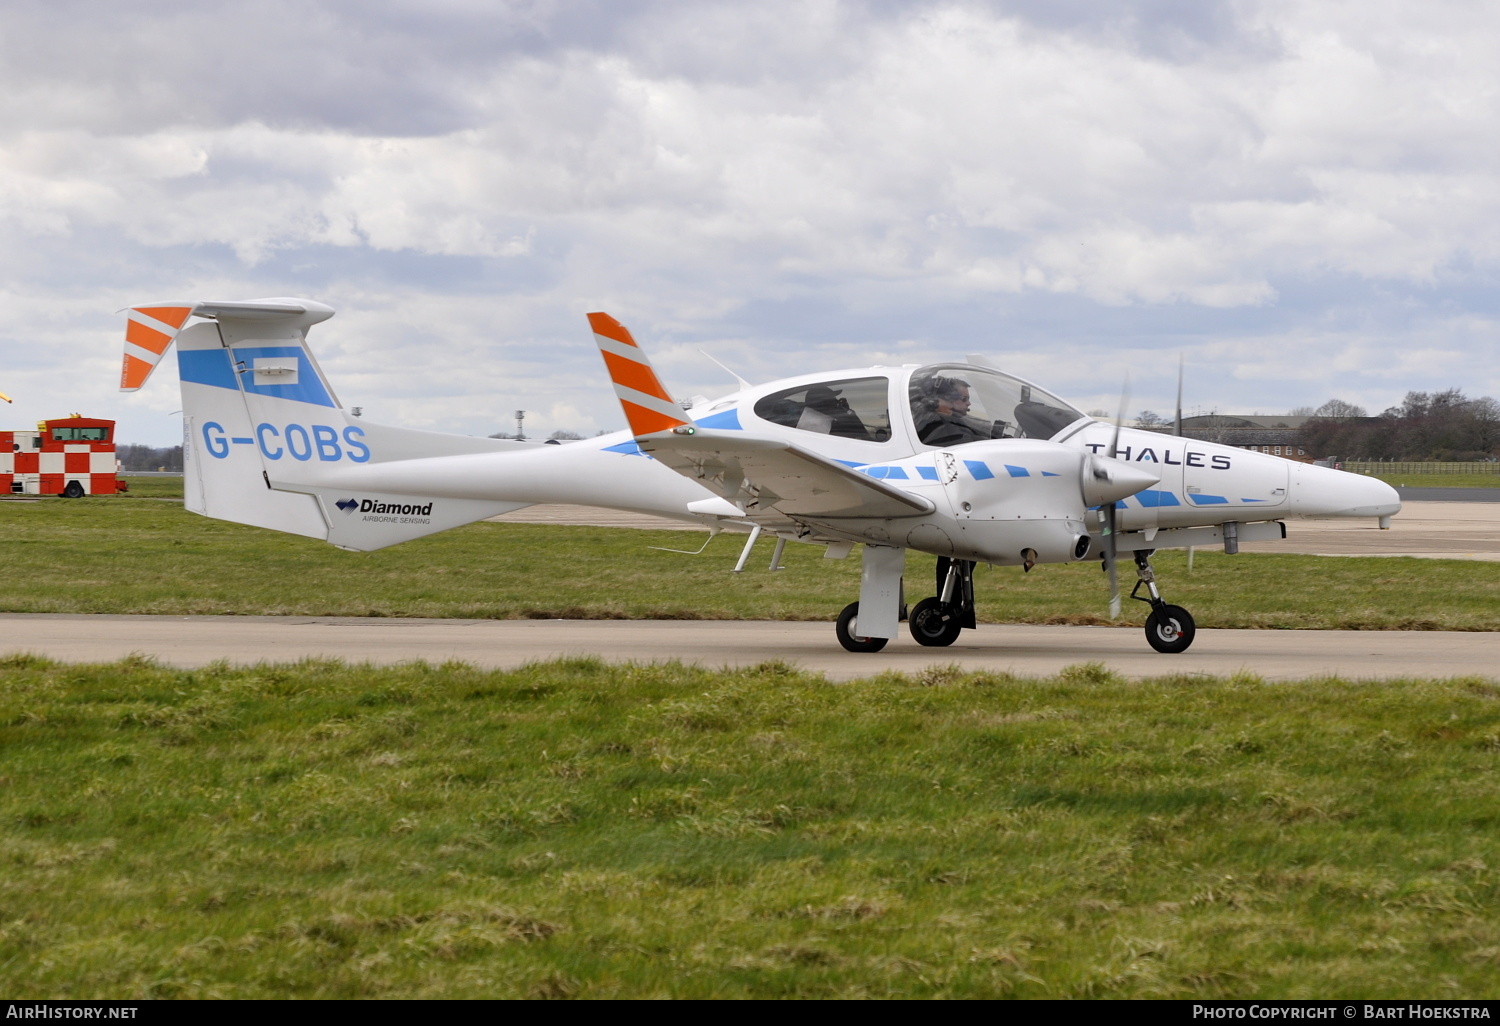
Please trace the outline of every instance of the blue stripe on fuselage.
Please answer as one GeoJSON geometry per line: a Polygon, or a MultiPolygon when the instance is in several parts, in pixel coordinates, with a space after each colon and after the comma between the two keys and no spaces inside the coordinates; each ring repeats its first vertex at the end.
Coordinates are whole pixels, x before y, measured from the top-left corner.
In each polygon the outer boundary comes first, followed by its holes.
{"type": "Polygon", "coordinates": [[[711,414],[694,422],[697,426],[710,429],[731,430],[743,430],[739,420],[737,408],[732,408],[718,413],[711,414]]]}

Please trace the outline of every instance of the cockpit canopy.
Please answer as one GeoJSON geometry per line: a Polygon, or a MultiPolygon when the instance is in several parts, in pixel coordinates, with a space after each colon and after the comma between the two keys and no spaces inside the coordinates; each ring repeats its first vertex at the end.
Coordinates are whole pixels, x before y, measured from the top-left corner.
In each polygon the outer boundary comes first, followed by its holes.
{"type": "Polygon", "coordinates": [[[914,426],[919,440],[926,445],[944,448],[992,438],[1050,439],[1085,415],[1043,390],[998,371],[967,364],[946,364],[924,367],[913,373],[908,387],[914,426]]]}
{"type": "MultiPolygon", "coordinates": [[[[917,441],[927,446],[946,448],[984,439],[1013,438],[1050,439],[1085,416],[1044,390],[1003,373],[969,364],[940,364],[919,368],[909,378],[909,402],[917,441]]],[[[892,378],[878,373],[810,381],[771,392],[754,401],[753,414],[766,421],[782,426],[856,442],[884,443],[908,438],[891,405],[892,378]]]]}

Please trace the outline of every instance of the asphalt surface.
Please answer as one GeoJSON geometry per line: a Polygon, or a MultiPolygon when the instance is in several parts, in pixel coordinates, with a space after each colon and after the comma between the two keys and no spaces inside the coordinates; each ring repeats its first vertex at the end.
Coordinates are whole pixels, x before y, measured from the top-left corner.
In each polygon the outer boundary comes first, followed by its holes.
{"type": "Polygon", "coordinates": [[[783,660],[839,681],[893,670],[914,673],[938,664],[1035,676],[1054,674],[1068,665],[1097,661],[1130,678],[1178,674],[1229,675],[1245,669],[1269,680],[1295,680],[1328,674],[1357,679],[1466,676],[1495,677],[1500,671],[1500,633],[1202,630],[1187,653],[1171,656],[1154,653],[1138,628],[984,625],[947,649],[922,648],[904,634],[880,653],[855,655],[838,647],[831,623],[740,621],[507,621],[297,617],[190,617],[34,614],[4,614],[0,616],[0,653],[29,652],[68,662],[107,662],[138,652],[177,667],[197,667],[222,658],[240,665],[328,657],[359,663],[456,660],[487,668],[512,668],[530,662],[568,656],[597,656],[613,661],[659,662],[675,659],[712,668],[783,660]]]}
{"type": "Polygon", "coordinates": [[[1398,496],[1404,501],[1477,502],[1500,503],[1500,488],[1413,488],[1397,487],[1398,496]]]}
{"type": "Polygon", "coordinates": [[[1392,517],[1390,529],[1382,530],[1371,520],[1287,520],[1288,537],[1280,541],[1242,544],[1244,552],[1289,553],[1341,556],[1402,556],[1493,561],[1500,560],[1500,504],[1407,501],[1400,513],[1392,517]]]}

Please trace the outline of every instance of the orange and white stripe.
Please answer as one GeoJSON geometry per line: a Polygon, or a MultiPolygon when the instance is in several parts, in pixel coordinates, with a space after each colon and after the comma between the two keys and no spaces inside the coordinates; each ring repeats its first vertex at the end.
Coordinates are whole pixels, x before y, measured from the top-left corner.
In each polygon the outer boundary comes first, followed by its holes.
{"type": "Polygon", "coordinates": [[[588,313],[588,320],[633,434],[638,437],[665,431],[689,424],[681,407],[673,401],[661,383],[644,352],[639,348],[626,328],[607,313],[588,313]]]}
{"type": "Polygon", "coordinates": [[[125,348],[121,378],[121,391],[136,391],[143,385],[195,308],[195,303],[170,303],[128,309],[125,339],[125,348]]]}

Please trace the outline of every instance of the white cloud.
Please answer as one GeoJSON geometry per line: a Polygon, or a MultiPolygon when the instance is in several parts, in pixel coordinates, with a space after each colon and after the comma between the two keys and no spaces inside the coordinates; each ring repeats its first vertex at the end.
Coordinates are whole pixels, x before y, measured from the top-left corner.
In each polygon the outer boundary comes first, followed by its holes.
{"type": "MultiPolygon", "coordinates": [[[[1500,92],[1499,16],[1471,4],[1284,3],[1129,5],[1087,17],[1028,2],[867,7],[848,4],[350,4],[307,5],[81,4],[66,20],[25,4],[0,12],[0,81],[9,96],[0,116],[0,262],[12,293],[70,313],[58,327],[53,378],[76,377],[78,352],[109,351],[96,312],[159,295],[308,293],[341,307],[340,319],[321,329],[340,390],[413,425],[491,431],[518,402],[580,430],[617,424],[581,325],[582,312],[607,306],[655,342],[683,392],[723,389],[723,376],[692,350],[725,339],[755,377],[894,352],[904,360],[964,352],[970,337],[996,335],[1019,362],[1040,350],[1037,377],[1063,394],[1111,394],[1095,377],[1190,346],[1207,364],[1202,382],[1219,405],[1301,405],[1360,387],[1436,387],[1462,364],[1494,366],[1497,334],[1476,288],[1496,276],[1500,176],[1492,156],[1500,92]],[[1296,367],[1256,356],[1297,346],[1296,367]],[[1394,315],[1372,331],[1362,302],[1394,315]]],[[[66,406],[67,387],[36,370],[21,384],[66,406]]],[[[1500,390],[1484,371],[1459,379],[1471,391],[1500,390]]],[[[101,392],[97,408],[127,409],[101,392]]],[[[0,345],[27,344],[13,327],[0,345]]]]}

